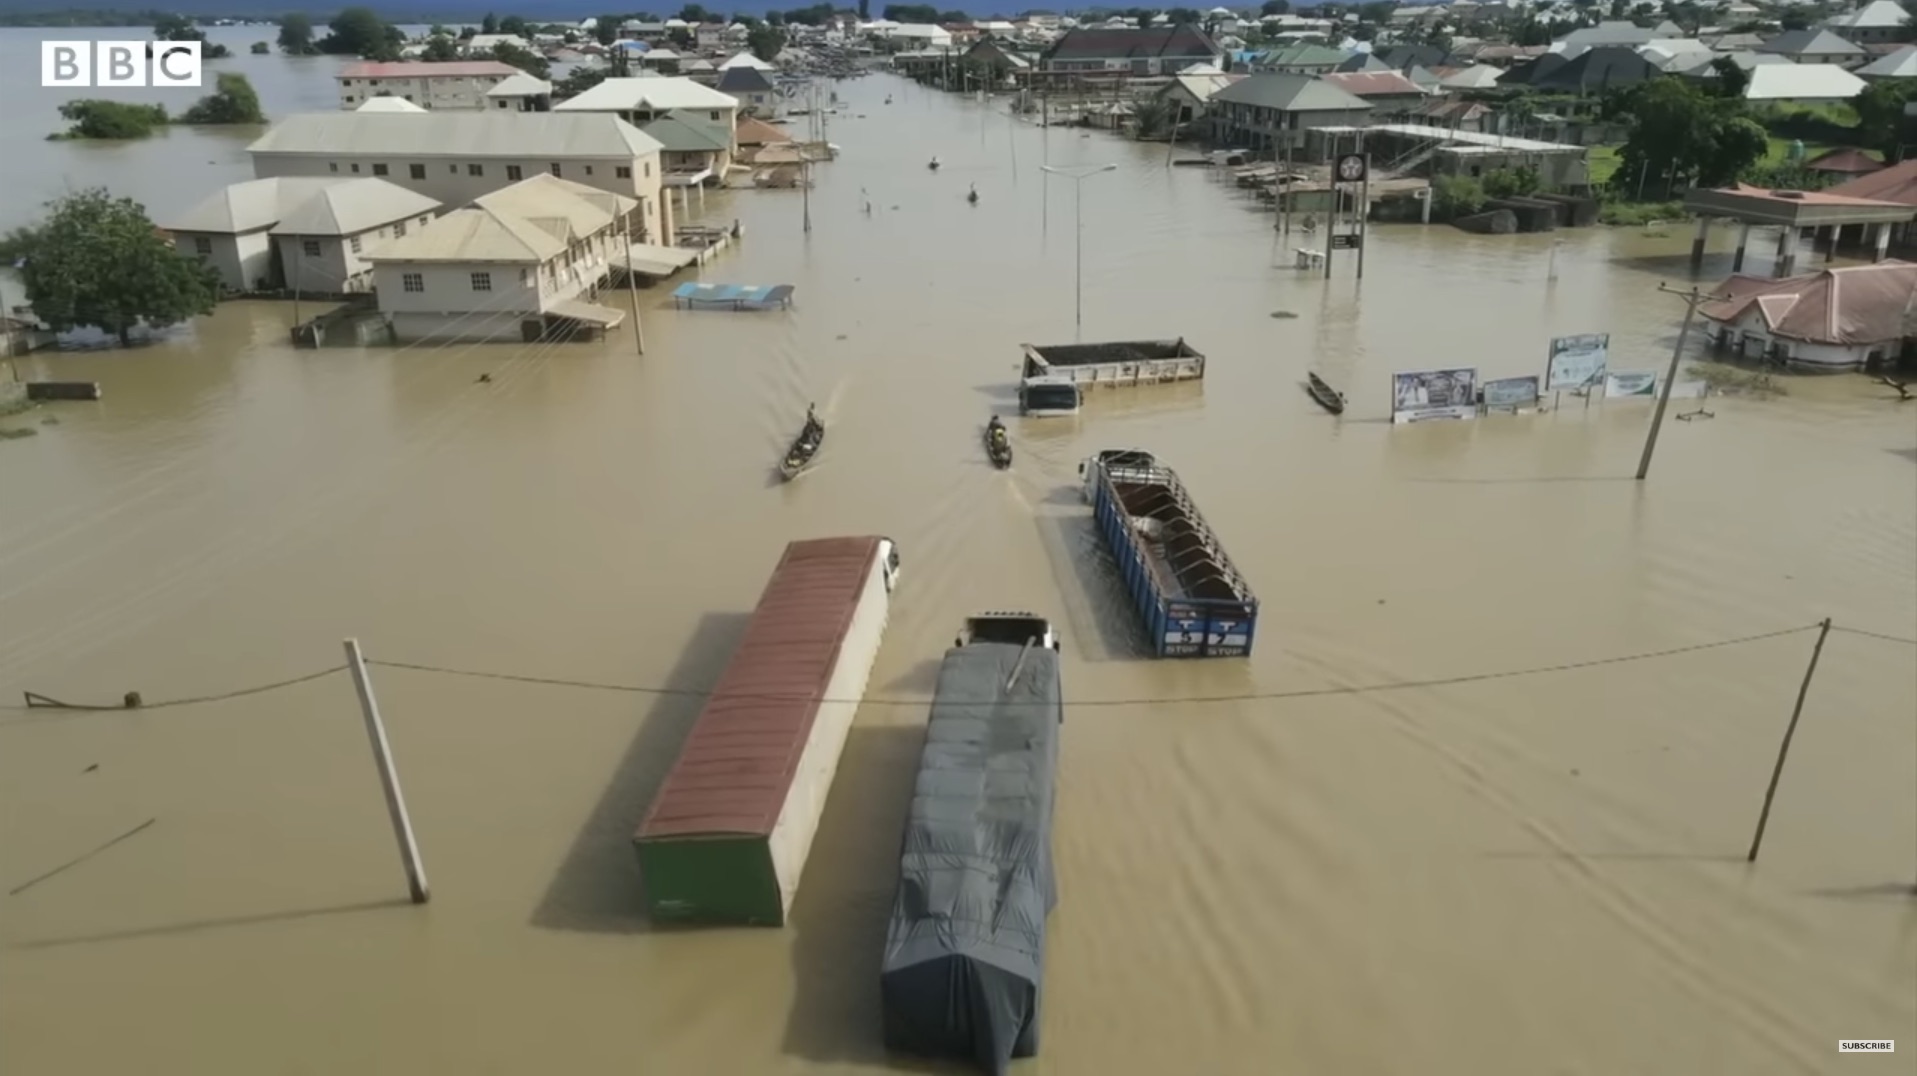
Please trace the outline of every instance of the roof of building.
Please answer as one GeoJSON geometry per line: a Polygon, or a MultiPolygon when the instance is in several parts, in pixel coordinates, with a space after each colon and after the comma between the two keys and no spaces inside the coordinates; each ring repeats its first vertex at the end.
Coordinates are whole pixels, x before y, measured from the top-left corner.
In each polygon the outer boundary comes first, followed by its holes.
{"type": "Polygon", "coordinates": [[[1568,54],[1591,48],[1605,46],[1621,46],[1633,48],[1661,38],[1681,36],[1681,33],[1665,33],[1656,28],[1644,28],[1628,21],[1603,21],[1597,26],[1574,30],[1558,40],[1553,47],[1568,54]]]}
{"type": "Polygon", "coordinates": [[[1896,51],[1884,55],[1856,70],[1857,75],[1867,78],[1917,78],[1917,45],[1904,45],[1896,51]]]}
{"type": "Polygon", "coordinates": [[[1826,20],[1826,25],[1839,29],[1890,29],[1903,27],[1910,16],[1907,10],[1892,0],[1874,0],[1854,12],[1836,16],[1826,20]]]}
{"type": "Polygon", "coordinates": [[[1847,100],[1855,97],[1868,86],[1863,80],[1838,65],[1796,63],[1763,65],[1750,69],[1750,83],[1745,92],[1746,100],[1847,100]]]}
{"type": "Polygon", "coordinates": [[[749,51],[741,51],[719,64],[718,69],[723,71],[742,66],[752,67],[764,71],[775,70],[775,65],[761,59],[749,51]]]}
{"type": "Polygon", "coordinates": [[[335,177],[278,177],[251,180],[227,185],[177,216],[166,218],[161,225],[169,231],[226,234],[241,234],[265,230],[281,220],[294,205],[343,180],[335,177]]]}
{"type": "Polygon", "coordinates": [[[656,141],[614,115],[602,113],[575,114],[504,111],[438,111],[421,116],[354,112],[300,113],[281,121],[248,147],[249,153],[407,157],[624,158],[656,154],[661,148],[656,141]]]}
{"type": "Polygon", "coordinates": [[[1315,66],[1334,67],[1344,61],[1346,55],[1342,50],[1321,44],[1309,42],[1302,42],[1266,51],[1259,59],[1260,64],[1271,67],[1288,66],[1315,66]]]}
{"type": "Polygon", "coordinates": [[[487,97],[518,97],[551,95],[552,91],[551,83],[537,78],[525,72],[519,72],[494,86],[487,91],[487,97]]]}
{"type": "Polygon", "coordinates": [[[1174,76],[1173,84],[1182,89],[1200,103],[1208,101],[1218,92],[1228,86],[1248,76],[1241,74],[1207,73],[1194,74],[1187,71],[1174,76]]]}
{"type": "Polygon", "coordinates": [[[349,65],[338,72],[336,78],[418,78],[506,76],[518,73],[519,69],[498,61],[484,60],[480,61],[415,62],[362,62],[349,65]]]}
{"type": "Polygon", "coordinates": [[[358,177],[331,184],[292,205],[271,230],[271,234],[282,235],[344,237],[358,235],[391,223],[436,212],[442,205],[438,201],[381,178],[358,177]]]}
{"type": "Polygon", "coordinates": [[[762,69],[742,65],[727,69],[720,73],[716,86],[719,92],[735,95],[745,93],[761,93],[774,92],[775,88],[762,69]]]}
{"type": "Polygon", "coordinates": [[[1482,89],[1496,86],[1502,69],[1489,65],[1479,64],[1444,76],[1441,80],[1441,85],[1449,89],[1482,89]]]}
{"type": "Polygon", "coordinates": [[[1823,193],[1917,207],[1917,158],[1913,158],[1870,174],[1835,185],[1823,193]]]}
{"type": "Polygon", "coordinates": [[[1334,72],[1349,73],[1369,71],[1390,71],[1394,69],[1371,52],[1358,52],[1352,54],[1334,67],[1334,72]]]}
{"type": "Polygon", "coordinates": [[[1905,314],[1917,289],[1917,263],[1891,260],[1871,265],[1831,268],[1812,274],[1779,279],[1733,275],[1715,290],[1730,298],[1698,305],[1699,312],[1713,321],[1730,322],[1755,311],[1771,334],[1810,343],[1838,346],[1872,345],[1899,339],[1903,334],[1905,314]]]}
{"type": "Polygon", "coordinates": [[[1811,28],[1785,32],[1764,42],[1756,51],[1792,56],[1805,55],[1828,55],[1861,56],[1866,55],[1865,50],[1825,29],[1811,28]]]}
{"type": "Polygon", "coordinates": [[[1636,84],[1658,75],[1658,66],[1631,49],[1619,46],[1598,46],[1581,52],[1560,64],[1547,67],[1542,62],[1525,84],[1535,89],[1582,92],[1590,92],[1610,87],[1636,84]]]}
{"type": "Polygon", "coordinates": [[[1714,67],[1717,60],[1727,59],[1739,69],[1747,72],[1759,67],[1795,63],[1789,57],[1768,53],[1761,53],[1746,50],[1718,54],[1713,56],[1685,57],[1684,61],[1696,60],[1694,64],[1683,63],[1666,70],[1686,76],[1707,79],[1717,77],[1714,67]]]}
{"type": "Polygon", "coordinates": [[[389,113],[422,114],[429,110],[400,97],[383,95],[369,98],[352,111],[364,113],[389,113]]]}
{"type": "Polygon", "coordinates": [[[631,110],[664,111],[679,109],[736,109],[739,104],[737,99],[687,78],[679,77],[646,77],[642,78],[609,78],[581,94],[554,106],[554,114],[574,112],[606,112],[631,110]]]}
{"type": "Polygon", "coordinates": [[[1327,111],[1368,111],[1371,106],[1362,99],[1333,84],[1309,75],[1293,73],[1256,73],[1214,94],[1212,101],[1243,104],[1292,112],[1327,111]]]}
{"type": "Polygon", "coordinates": [[[1404,75],[1395,70],[1335,73],[1320,76],[1324,81],[1360,98],[1383,96],[1422,96],[1426,91],[1404,75]]]}
{"type": "Polygon", "coordinates": [[[1431,45],[1394,45],[1384,50],[1380,56],[1381,61],[1392,69],[1403,71],[1413,66],[1432,67],[1443,65],[1449,57],[1445,50],[1431,45]]]}
{"type": "Polygon", "coordinates": [[[729,149],[732,142],[730,133],[720,126],[681,116],[667,116],[640,126],[642,131],[659,142],[667,152],[713,152],[729,149]]]}
{"type": "Polygon", "coordinates": [[[763,145],[775,143],[792,142],[793,138],[789,133],[773,125],[749,116],[739,118],[734,135],[737,144],[744,146],[763,145]]]}
{"type": "Polygon", "coordinates": [[[369,262],[426,262],[540,264],[564,253],[572,243],[602,230],[638,205],[636,201],[546,174],[540,174],[474,200],[472,205],[452,212],[407,235],[382,244],[364,255],[369,262]]]}
{"type": "Polygon", "coordinates": [[[1213,58],[1221,54],[1219,47],[1197,27],[1186,24],[1141,29],[1073,28],[1057,39],[1042,55],[1048,61],[1062,60],[1172,58],[1213,58]]]}
{"type": "Polygon", "coordinates": [[[1853,148],[1841,148],[1829,151],[1810,160],[1805,165],[1806,169],[1825,173],[1850,176],[1865,175],[1884,169],[1883,162],[1863,151],[1853,148]]]}

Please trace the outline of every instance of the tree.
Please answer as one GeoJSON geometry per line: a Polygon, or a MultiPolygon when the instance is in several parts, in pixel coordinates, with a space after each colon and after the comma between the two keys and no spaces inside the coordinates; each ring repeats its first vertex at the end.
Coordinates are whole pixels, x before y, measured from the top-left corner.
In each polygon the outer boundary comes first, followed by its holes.
{"type": "Polygon", "coordinates": [[[501,19],[498,24],[498,32],[530,40],[533,31],[524,18],[516,15],[510,15],[501,19]]]}
{"type": "Polygon", "coordinates": [[[568,75],[554,83],[554,96],[564,98],[575,97],[600,84],[610,77],[616,77],[605,67],[595,65],[575,67],[568,75]]]}
{"type": "MultiPolygon", "coordinates": [[[[936,22],[938,13],[935,6],[924,4],[887,4],[881,13],[885,20],[903,23],[925,24],[936,22]]],[[[792,18],[795,13],[787,12],[790,21],[806,21],[792,18]]]]}
{"type": "Polygon", "coordinates": [[[330,34],[318,43],[319,51],[331,55],[352,55],[367,59],[384,60],[398,59],[398,46],[404,39],[403,33],[383,19],[372,8],[357,6],[342,9],[329,24],[330,34]]]}
{"type": "Polygon", "coordinates": [[[228,72],[217,75],[215,92],[202,98],[175,122],[190,125],[223,125],[262,124],[267,122],[256,92],[244,74],[228,72]]]}
{"type": "Polygon", "coordinates": [[[784,31],[778,27],[767,25],[762,25],[749,31],[747,39],[747,47],[755,57],[771,63],[785,47],[786,39],[784,31]]]}
{"type": "Polygon", "coordinates": [[[1447,220],[1474,214],[1481,210],[1486,200],[1485,191],[1476,180],[1466,176],[1438,176],[1432,194],[1434,215],[1447,220]]]}
{"type": "Polygon", "coordinates": [[[1528,167],[1495,169],[1485,174],[1479,181],[1485,196],[1490,199],[1499,199],[1528,196],[1539,190],[1542,184],[1541,177],[1536,168],[1528,167]]]}
{"type": "Polygon", "coordinates": [[[181,257],[168,239],[162,236],[139,204],[127,198],[112,198],[104,188],[77,191],[49,204],[49,218],[31,232],[22,272],[28,300],[37,315],[58,333],[88,325],[116,335],[123,346],[131,344],[131,331],[141,326],[163,328],[212,311],[219,292],[219,273],[200,261],[181,257]]]}
{"type": "Polygon", "coordinates": [[[1266,17],[1284,15],[1290,13],[1290,4],[1285,0],[1265,0],[1260,9],[1261,16],[1266,17]]]}
{"type": "Polygon", "coordinates": [[[1634,123],[1620,155],[1620,167],[1614,181],[1630,185],[1655,177],[1667,191],[1678,180],[1688,180],[1700,186],[1715,187],[1731,182],[1769,151],[1765,130],[1750,118],[1744,101],[1711,96],[1686,80],[1662,78],[1642,82],[1606,98],[1601,107],[1608,116],[1626,117],[1634,123]]]}
{"type": "Polygon", "coordinates": [[[1907,104],[1917,100],[1917,85],[1907,78],[1873,82],[1850,103],[1858,117],[1856,140],[1862,145],[1882,151],[1891,159],[1896,157],[1900,142],[1899,134],[1904,123],[1904,110],[1907,104]]]}
{"type": "Polygon", "coordinates": [[[1173,7],[1166,14],[1173,25],[1195,25],[1203,21],[1203,17],[1196,9],[1181,7],[1173,7]]]}
{"type": "Polygon", "coordinates": [[[491,54],[493,59],[517,68],[543,80],[550,80],[551,72],[550,65],[545,57],[511,42],[501,42],[492,47],[491,54]]]}
{"type": "Polygon", "coordinates": [[[254,55],[270,55],[272,51],[271,45],[263,40],[255,43],[250,47],[250,53],[254,55]]]}
{"type": "Polygon", "coordinates": [[[319,51],[314,43],[313,27],[310,19],[305,13],[293,12],[281,17],[277,44],[282,52],[289,55],[313,55],[319,51]]]}
{"type": "Polygon", "coordinates": [[[600,45],[609,47],[618,39],[619,27],[623,19],[617,15],[601,15],[596,19],[594,31],[594,38],[600,45]]]}
{"type": "Polygon", "coordinates": [[[483,17],[479,33],[489,35],[500,33],[500,24],[498,19],[493,13],[489,12],[483,17]]]}
{"type": "Polygon", "coordinates": [[[60,116],[72,124],[68,131],[56,138],[118,140],[145,138],[156,128],[168,124],[168,116],[164,106],[127,103],[94,99],[82,99],[65,103],[59,107],[60,116]]]}
{"type": "Polygon", "coordinates": [[[1712,61],[1711,68],[1714,78],[1709,85],[1713,95],[1721,98],[1742,100],[1751,82],[1751,77],[1748,71],[1727,56],[1720,56],[1712,61]]]}
{"type": "Polygon", "coordinates": [[[1779,17],[1779,24],[1784,31],[1804,30],[1810,28],[1810,17],[1801,10],[1791,9],[1783,12],[1779,17]]]}
{"type": "Polygon", "coordinates": [[[1135,139],[1155,139],[1160,136],[1175,136],[1175,113],[1172,104],[1163,96],[1153,96],[1140,99],[1134,103],[1132,119],[1135,139]]]}
{"type": "Polygon", "coordinates": [[[226,46],[206,41],[206,34],[189,18],[177,15],[162,14],[155,21],[155,39],[161,41],[200,42],[202,59],[219,59],[228,57],[232,54],[226,46]]]}
{"type": "Polygon", "coordinates": [[[713,17],[702,5],[695,3],[687,3],[680,11],[677,17],[681,20],[696,25],[709,21],[713,21],[713,17]]]}
{"type": "Polygon", "coordinates": [[[433,62],[450,62],[460,59],[460,49],[457,41],[451,37],[434,35],[428,39],[420,55],[423,60],[433,62]]]}
{"type": "Polygon", "coordinates": [[[869,0],[858,0],[857,11],[857,15],[860,22],[869,22],[869,0]]]}

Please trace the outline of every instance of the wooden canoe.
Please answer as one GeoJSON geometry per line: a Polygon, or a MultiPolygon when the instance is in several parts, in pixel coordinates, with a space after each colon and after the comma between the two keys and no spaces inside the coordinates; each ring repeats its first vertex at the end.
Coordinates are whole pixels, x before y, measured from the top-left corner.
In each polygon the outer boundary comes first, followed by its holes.
{"type": "Polygon", "coordinates": [[[1308,372],[1306,386],[1307,390],[1314,400],[1332,414],[1342,414],[1346,405],[1345,396],[1335,390],[1317,374],[1308,372]]]}

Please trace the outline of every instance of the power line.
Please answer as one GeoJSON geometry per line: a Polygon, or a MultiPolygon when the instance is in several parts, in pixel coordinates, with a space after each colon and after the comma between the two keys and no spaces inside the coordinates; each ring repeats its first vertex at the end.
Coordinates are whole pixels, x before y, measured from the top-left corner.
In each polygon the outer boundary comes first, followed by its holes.
{"type": "MultiPolygon", "coordinates": [[[[1285,700],[1365,694],[1383,691],[1443,687],[1537,675],[1544,675],[1663,658],[1757,642],[1812,630],[1821,624],[1809,624],[1775,631],[1698,644],[1575,662],[1430,679],[1347,686],[1203,696],[1066,700],[1061,704],[1074,709],[1143,706],[1194,705],[1285,700]]],[[[0,705],[0,711],[23,712],[46,710],[92,713],[166,709],[228,701],[305,684],[345,670],[345,665],[336,665],[304,675],[221,693],[121,706],[73,704],[28,691],[26,705],[0,705]]],[[[367,659],[368,665],[430,674],[662,697],[709,698],[713,690],[629,685],[478,670],[421,663],[367,659]]],[[[771,701],[813,701],[844,704],[918,707],[927,704],[926,698],[836,698],[773,693],[729,693],[728,698],[771,701]]],[[[0,727],[55,719],[48,715],[0,722],[0,727]]]]}
{"type": "Polygon", "coordinates": [[[1833,625],[1832,630],[1836,632],[1881,640],[1889,642],[1912,646],[1917,646],[1917,638],[1909,638],[1882,633],[1833,625]]]}

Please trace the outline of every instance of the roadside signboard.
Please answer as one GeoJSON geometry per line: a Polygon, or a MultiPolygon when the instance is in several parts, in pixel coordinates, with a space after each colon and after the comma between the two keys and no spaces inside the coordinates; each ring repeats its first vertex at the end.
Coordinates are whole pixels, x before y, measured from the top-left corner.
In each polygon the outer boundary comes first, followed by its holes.
{"type": "Polygon", "coordinates": [[[1540,399],[1540,379],[1534,375],[1496,379],[1485,381],[1483,387],[1483,402],[1487,410],[1501,409],[1518,410],[1534,407],[1540,399]]]}
{"type": "Polygon", "coordinates": [[[1475,417],[1477,409],[1477,371],[1474,367],[1436,370],[1399,372],[1393,375],[1393,422],[1401,423],[1435,419],[1467,419],[1475,417]]]}
{"type": "Polygon", "coordinates": [[[1593,388],[1603,383],[1608,364],[1608,334],[1586,334],[1554,338],[1551,342],[1543,391],[1553,392],[1593,388]]]}

